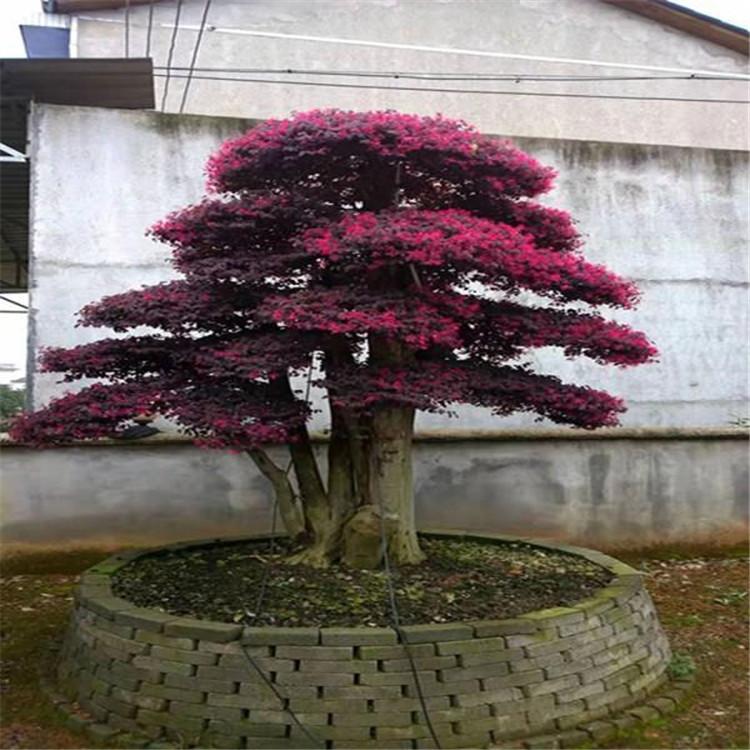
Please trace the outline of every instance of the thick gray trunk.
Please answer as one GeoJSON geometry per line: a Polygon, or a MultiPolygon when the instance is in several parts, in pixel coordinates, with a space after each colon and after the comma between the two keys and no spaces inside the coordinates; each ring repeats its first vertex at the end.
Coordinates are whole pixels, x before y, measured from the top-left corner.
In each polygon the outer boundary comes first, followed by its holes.
{"type": "MultiPolygon", "coordinates": [[[[286,473],[274,465],[262,451],[248,451],[259,468],[274,485],[285,525],[292,536],[305,536],[309,543],[305,549],[291,558],[291,562],[323,567],[340,558],[346,563],[357,567],[376,568],[382,563],[382,537],[385,532],[390,559],[395,565],[416,564],[424,559],[416,534],[413,491],[412,452],[414,408],[393,406],[379,409],[364,417],[331,404],[331,436],[328,448],[328,486],[324,486],[306,428],[300,428],[295,440],[289,443],[301,503],[294,505],[295,494],[286,473]]],[[[371,337],[369,342],[371,363],[383,366],[408,366],[411,354],[399,343],[380,337],[371,337]]],[[[333,350],[325,354],[330,363],[345,363],[352,357],[347,351],[333,350]]],[[[281,397],[294,398],[288,378],[277,381],[281,397]]]]}
{"type": "Polygon", "coordinates": [[[372,419],[370,439],[367,444],[368,449],[367,494],[368,500],[347,524],[344,531],[344,561],[351,566],[361,568],[375,568],[382,563],[382,536],[386,538],[391,562],[401,565],[419,563],[425,558],[420,549],[416,532],[414,508],[412,462],[412,445],[414,410],[406,407],[392,407],[376,412],[372,419]]]}
{"type": "Polygon", "coordinates": [[[372,437],[369,453],[369,495],[371,503],[384,515],[388,532],[388,547],[392,561],[397,564],[415,564],[425,559],[417,539],[415,519],[412,460],[414,409],[407,407],[392,407],[375,412],[372,423],[372,437]]]}

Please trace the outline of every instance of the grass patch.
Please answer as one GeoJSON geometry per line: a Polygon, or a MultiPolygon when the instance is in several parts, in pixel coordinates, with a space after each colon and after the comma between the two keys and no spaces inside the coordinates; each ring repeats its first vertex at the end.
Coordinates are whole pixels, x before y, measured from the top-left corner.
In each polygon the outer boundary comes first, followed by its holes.
{"type": "Polygon", "coordinates": [[[76,580],[74,576],[56,574],[26,575],[16,573],[0,580],[0,599],[2,606],[2,625],[0,629],[0,647],[2,658],[0,669],[0,702],[2,721],[0,728],[0,746],[4,748],[79,748],[88,747],[87,741],[64,727],[64,720],[42,692],[39,685],[40,674],[51,675],[54,669],[55,649],[67,623],[72,601],[72,591],[76,580]]]}
{"type": "Polygon", "coordinates": [[[667,669],[668,674],[671,678],[679,680],[688,678],[694,675],[697,667],[693,659],[689,654],[679,653],[675,653],[669,663],[667,669]]]}
{"type": "Polygon", "coordinates": [[[37,551],[21,552],[16,552],[0,557],[0,576],[4,578],[16,575],[77,575],[88,568],[93,566],[107,556],[115,554],[118,549],[86,548],[72,548],[63,550],[46,549],[37,551]]]}

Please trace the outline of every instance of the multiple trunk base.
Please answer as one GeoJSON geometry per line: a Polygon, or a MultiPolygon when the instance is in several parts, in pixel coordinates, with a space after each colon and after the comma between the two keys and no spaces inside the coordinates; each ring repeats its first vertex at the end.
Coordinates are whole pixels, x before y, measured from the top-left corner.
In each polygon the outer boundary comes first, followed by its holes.
{"type": "Polygon", "coordinates": [[[338,560],[351,567],[375,569],[381,566],[386,551],[390,562],[397,565],[416,565],[424,559],[416,534],[413,490],[412,449],[414,409],[402,407],[387,408],[365,418],[335,407],[332,411],[332,430],[328,448],[328,483],[323,482],[307,431],[303,427],[290,445],[291,461],[287,471],[276,465],[264,451],[256,448],[247,452],[273,486],[280,515],[288,533],[306,546],[288,562],[323,568],[338,560]],[[293,466],[296,485],[291,482],[290,471],[293,466]]]}

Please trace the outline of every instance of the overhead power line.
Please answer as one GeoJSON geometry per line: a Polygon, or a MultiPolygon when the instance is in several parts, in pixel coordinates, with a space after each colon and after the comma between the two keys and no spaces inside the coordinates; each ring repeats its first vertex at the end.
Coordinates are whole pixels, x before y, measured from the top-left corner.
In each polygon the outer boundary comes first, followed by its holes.
{"type": "Polygon", "coordinates": [[[149,5],[148,23],[147,27],[146,42],[146,47],[145,56],[150,58],[151,43],[153,26],[154,4],[154,0],[150,0],[149,5]]]}
{"type": "Polygon", "coordinates": [[[188,93],[199,51],[206,23],[212,0],[205,0],[201,22],[200,31],[198,35],[194,46],[190,64],[188,71],[188,79],[183,89],[181,101],[178,113],[182,114],[187,101],[188,93]]]}
{"type": "Polygon", "coordinates": [[[28,306],[18,302],[4,295],[0,295],[0,300],[6,302],[19,308],[23,311],[27,311],[29,310],[28,306]]]}
{"type": "MultiPolygon", "coordinates": [[[[544,56],[471,49],[374,41],[370,40],[294,34],[289,34],[228,27],[209,27],[210,32],[269,38],[347,45],[443,54],[550,63],[635,70],[647,70],[655,72],[701,75],[722,75],[726,77],[741,80],[750,80],[750,75],[746,73],[729,73],[724,71],[695,69],[676,67],[648,65],[643,64],[573,58],[544,56]]],[[[78,19],[107,23],[122,23],[121,19],[83,15],[79,15],[78,19]]],[[[180,31],[200,32],[200,25],[181,25],[180,31]]],[[[174,24],[162,23],[161,27],[172,29],[174,24]]]]}
{"type": "MultiPolygon", "coordinates": [[[[644,70],[677,73],[711,74],[723,73],[723,71],[692,70],[681,68],[582,59],[531,55],[459,48],[374,41],[369,40],[282,33],[224,27],[214,27],[213,32],[279,39],[302,41],[403,50],[505,59],[523,60],[539,62],[644,70]]],[[[747,74],[731,74],[725,74],[740,79],[750,79],[747,74]]],[[[181,28],[188,30],[199,30],[196,26],[186,25],[181,28]]]]}
{"type": "MultiPolygon", "coordinates": [[[[714,99],[683,97],[593,94],[507,90],[404,86],[385,86],[373,84],[358,84],[336,83],[321,81],[273,80],[256,78],[202,75],[198,74],[191,77],[196,80],[287,85],[307,87],[329,87],[349,89],[362,89],[386,91],[404,91],[430,93],[447,93],[485,95],[517,96],[563,98],[614,100],[654,101],[727,104],[750,104],[750,100],[736,99],[714,99]]],[[[186,79],[187,75],[170,75],[174,79],[186,79]]],[[[154,77],[170,77],[169,72],[165,74],[156,73],[154,77]]]]}
{"type": "Polygon", "coordinates": [[[167,63],[167,70],[166,79],[162,96],[161,106],[161,110],[164,111],[169,89],[170,77],[170,68],[172,61],[177,35],[179,28],[179,21],[182,8],[182,0],[177,0],[177,4],[174,24],[169,28],[172,28],[172,32],[168,54],[167,63]]]}
{"type": "Polygon", "coordinates": [[[126,59],[130,57],[130,0],[126,0],[125,7],[125,34],[124,39],[125,55],[126,59]]]}
{"type": "Polygon", "coordinates": [[[745,83],[737,79],[720,74],[710,76],[693,74],[681,75],[589,75],[525,73],[435,72],[357,70],[337,70],[289,68],[221,67],[154,66],[154,70],[189,71],[217,74],[229,73],[238,74],[298,75],[327,77],[403,79],[433,81],[497,81],[574,82],[624,82],[635,81],[639,82],[666,81],[713,81],[720,80],[745,83]]]}

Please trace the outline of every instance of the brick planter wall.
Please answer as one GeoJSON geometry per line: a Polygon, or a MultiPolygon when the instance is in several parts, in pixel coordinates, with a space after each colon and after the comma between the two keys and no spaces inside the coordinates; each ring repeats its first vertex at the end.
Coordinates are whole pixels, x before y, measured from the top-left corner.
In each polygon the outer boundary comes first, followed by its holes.
{"type": "MultiPolygon", "coordinates": [[[[250,627],[179,617],[136,606],[111,594],[110,574],[150,550],[112,557],[83,574],[59,667],[62,689],[96,719],[106,735],[108,728],[158,738],[162,735],[202,747],[276,748],[297,747],[432,747],[407,654],[393,630],[385,628],[296,628],[250,627]]],[[[490,535],[468,534],[464,537],[487,541],[521,541],[582,556],[610,570],[615,578],[595,596],[570,607],[541,610],[512,619],[403,627],[416,667],[421,690],[443,747],[476,747],[565,731],[634,706],[665,681],[670,650],[650,598],[637,571],[600,553],[559,544],[490,535]]],[[[168,550],[207,544],[203,541],[163,548],[168,550]]]]}

